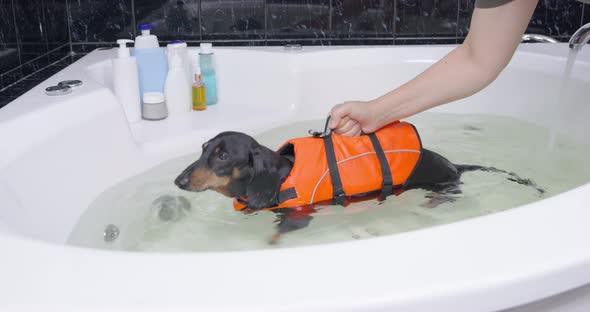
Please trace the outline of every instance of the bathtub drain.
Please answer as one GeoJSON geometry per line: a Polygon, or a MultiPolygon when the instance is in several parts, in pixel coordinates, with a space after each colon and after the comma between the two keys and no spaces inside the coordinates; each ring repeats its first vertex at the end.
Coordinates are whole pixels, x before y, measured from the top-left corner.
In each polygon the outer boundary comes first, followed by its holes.
{"type": "Polygon", "coordinates": [[[110,243],[116,240],[118,237],[120,233],[120,231],[118,227],[112,224],[108,224],[104,231],[104,240],[106,243],[110,243]]]}

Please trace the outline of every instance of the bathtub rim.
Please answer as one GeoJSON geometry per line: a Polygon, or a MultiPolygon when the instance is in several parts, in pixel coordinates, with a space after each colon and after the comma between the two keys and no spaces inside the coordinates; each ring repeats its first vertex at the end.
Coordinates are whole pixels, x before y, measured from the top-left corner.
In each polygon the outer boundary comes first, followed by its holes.
{"type": "MultiPolygon", "coordinates": [[[[590,193],[590,183],[583,185],[543,200],[502,212],[429,228],[361,241],[352,241],[301,247],[285,248],[277,250],[258,250],[237,252],[194,253],[179,253],[162,255],[113,252],[59,245],[43,241],[33,240],[27,237],[5,235],[0,232],[0,246],[14,250],[22,252],[29,255],[29,259],[42,260],[55,266],[56,271],[67,272],[63,265],[69,263],[63,260],[63,256],[71,257],[72,264],[79,265],[85,260],[95,269],[102,267],[99,259],[109,258],[113,266],[120,265],[122,260],[129,270],[139,269],[147,277],[151,272],[151,266],[155,266],[162,261],[174,261],[182,269],[189,267],[200,260],[209,258],[210,263],[223,262],[227,257],[226,253],[239,257],[247,258],[274,255],[278,258],[280,254],[291,263],[297,258],[304,262],[305,257],[319,251],[328,258],[331,254],[340,255],[344,250],[350,254],[354,254],[361,245],[364,251],[367,247],[378,248],[386,244],[398,245],[400,241],[412,240],[416,237],[426,235],[430,236],[435,233],[450,232],[456,237],[460,237],[459,232],[466,235],[465,228],[473,227],[473,223],[487,223],[492,220],[499,224],[504,224],[499,220],[514,221],[510,216],[541,207],[552,208],[547,206],[553,205],[558,206],[566,202],[575,203],[562,210],[572,213],[583,212],[583,192],[590,193]],[[148,262],[140,265],[133,262],[138,259],[148,262]],[[98,258],[89,260],[89,256],[98,258]],[[146,257],[153,258],[146,261],[146,257]],[[485,218],[486,222],[479,220],[485,218]]],[[[512,280],[498,281],[491,289],[486,287],[481,283],[476,287],[462,287],[458,286],[452,291],[439,289],[427,295],[424,289],[404,298],[396,296],[388,301],[383,298],[384,294],[375,295],[359,292],[347,298],[328,288],[324,289],[326,297],[340,299],[339,306],[343,310],[353,307],[361,308],[359,301],[354,299],[360,297],[366,298],[367,302],[363,302],[374,308],[370,310],[378,310],[380,306],[374,302],[388,303],[396,307],[412,308],[416,310],[428,310],[428,304],[437,306],[442,309],[446,307],[453,308],[457,311],[464,310],[482,309],[492,310],[510,307],[526,303],[581,286],[590,281],[589,273],[581,274],[585,271],[590,271],[590,255],[587,251],[577,259],[580,261],[562,264],[561,269],[567,271],[562,274],[572,277],[569,281],[562,280],[553,285],[534,286],[540,280],[553,277],[557,278],[558,272],[539,271],[518,281],[512,280]],[[490,302],[494,294],[503,294],[504,298],[503,302],[490,302]],[[471,296],[457,309],[457,302],[461,301],[461,294],[471,296]],[[509,289],[523,297],[516,298],[508,296],[509,289]],[[518,282],[526,284],[526,286],[518,287],[518,282]],[[371,299],[372,305],[367,301],[371,299]]],[[[44,267],[42,263],[29,263],[37,267],[31,269],[40,274],[36,276],[29,276],[22,270],[11,271],[11,269],[27,263],[13,254],[6,257],[7,263],[15,266],[7,265],[0,269],[1,275],[10,276],[18,279],[19,275],[28,277],[23,281],[17,281],[17,284],[28,283],[30,287],[35,281],[35,277],[42,276],[42,269],[51,267],[44,267]]],[[[25,301],[27,293],[18,293],[10,289],[6,283],[1,283],[0,288],[6,294],[12,294],[12,300],[20,299],[25,301]]],[[[102,287],[107,290],[110,281],[105,276],[95,275],[97,284],[93,288],[102,287]]],[[[289,274],[295,281],[310,271],[293,269],[289,274]]],[[[30,289],[37,294],[47,290],[48,285],[41,282],[30,289]]],[[[168,301],[163,301],[158,304],[170,304],[175,299],[179,299],[172,294],[167,294],[168,301]]],[[[100,299],[105,293],[96,293],[94,297],[83,297],[93,302],[100,299]]],[[[122,303],[122,308],[108,306],[113,310],[129,311],[129,307],[122,303]]],[[[402,285],[397,285],[395,289],[390,289],[390,294],[403,289],[402,285]]],[[[46,300],[48,307],[52,307],[51,298],[40,296],[46,300]]],[[[135,298],[148,297],[137,292],[132,292],[135,298]]],[[[54,303],[56,307],[68,307],[68,303],[54,303]]],[[[118,287],[107,292],[111,293],[115,290],[123,292],[124,288],[118,287]]],[[[138,281],[137,285],[145,286],[146,281],[138,281]]],[[[326,300],[321,304],[328,308],[329,304],[326,300]]],[[[337,262],[342,259],[335,258],[328,262],[337,262]]],[[[278,298],[285,298],[284,294],[277,293],[278,298]]],[[[58,278],[56,275],[46,274],[47,277],[58,278]]],[[[190,285],[191,280],[184,280],[185,285],[190,285]]],[[[317,271],[318,276],[327,272],[317,271]]],[[[260,276],[261,281],[270,278],[260,276]]],[[[336,309],[337,305],[331,305],[330,309],[336,309]]],[[[381,265],[380,269],[386,269],[389,267],[381,265]]],[[[114,299],[123,300],[115,294],[114,299]]],[[[297,293],[297,289],[291,289],[292,293],[297,293]]],[[[177,310],[185,310],[180,305],[177,310]]],[[[252,305],[252,309],[261,308],[252,305]]],[[[295,311],[303,307],[295,307],[295,311]]],[[[74,276],[69,279],[76,281],[74,276]]],[[[425,279],[424,284],[430,284],[425,279]]],[[[151,293],[153,297],[158,293],[151,293]]],[[[372,272],[377,271],[375,266],[372,272]]],[[[203,306],[208,309],[212,306],[203,306]]],[[[83,305],[84,301],[77,303],[83,305]]],[[[279,292],[285,292],[284,288],[279,292]]],[[[249,298],[243,298],[246,302],[249,298]]],[[[443,282],[437,281],[438,285],[443,282]]],[[[195,309],[197,305],[190,308],[195,309]]],[[[544,232],[540,231],[539,236],[544,232]]],[[[368,311],[368,308],[362,310],[368,311]]]]}
{"type": "MultiPolygon", "coordinates": [[[[147,253],[117,252],[52,244],[23,237],[9,238],[0,235],[0,245],[10,244],[19,249],[26,247],[27,251],[37,254],[35,258],[59,264],[59,259],[70,258],[74,264],[81,260],[99,272],[92,275],[94,287],[108,287],[112,280],[100,272],[100,267],[107,263],[120,269],[132,270],[123,276],[142,274],[149,277],[153,272],[152,268],[165,263],[172,263],[184,273],[205,274],[206,268],[195,268],[195,264],[204,261],[209,264],[248,261],[254,258],[277,260],[291,269],[281,277],[292,279],[294,285],[282,287],[276,292],[277,298],[288,299],[291,293],[297,293],[299,285],[311,286],[306,276],[312,272],[321,277],[329,267],[322,265],[314,269],[308,266],[297,267],[296,263],[303,263],[320,254],[322,260],[331,264],[343,262],[345,267],[352,262],[339,257],[344,254],[353,255],[362,252],[370,252],[368,256],[381,254],[384,244],[396,248],[402,242],[407,247],[408,241],[423,240],[425,236],[450,237],[459,238],[469,234],[469,240],[482,238],[483,231],[494,227],[513,223],[515,217],[521,221],[533,210],[555,210],[555,203],[574,200],[590,190],[590,183],[541,201],[529,204],[498,213],[434,227],[371,239],[300,247],[232,252],[151,254],[147,253]],[[468,230],[475,228],[478,232],[468,230]]],[[[447,308],[456,311],[493,311],[529,303],[585,285],[590,279],[590,251],[582,251],[583,256],[573,257],[574,261],[558,260],[558,267],[554,263],[539,266],[532,272],[525,274],[507,274],[501,265],[491,265],[486,268],[491,271],[477,282],[467,286],[464,279],[459,281],[447,278],[423,278],[423,284],[431,287],[416,289],[400,298],[399,295],[389,299],[385,298],[386,293],[393,294],[403,293],[404,285],[393,283],[379,283],[384,287],[389,284],[390,289],[384,293],[367,294],[365,289],[357,287],[358,292],[352,294],[368,300],[362,304],[351,296],[339,296],[339,292],[326,287],[322,294],[338,299],[339,303],[331,306],[328,302],[305,307],[295,306],[292,311],[308,308],[326,307],[335,310],[345,310],[352,305],[362,306],[364,311],[380,311],[384,306],[420,311],[428,311],[430,307],[447,308]],[[441,284],[448,288],[443,291],[441,284]],[[555,283],[546,283],[551,279],[555,283]]],[[[391,261],[389,265],[355,257],[353,262],[360,266],[365,261],[364,273],[370,276],[397,264],[396,255],[384,255],[391,261]]],[[[148,281],[138,281],[134,290],[118,287],[107,292],[112,295],[113,291],[142,297],[146,289],[140,285],[148,281]]],[[[552,213],[543,220],[534,220],[531,236],[542,237],[544,222],[548,218],[554,222],[552,213]]],[[[445,239],[437,244],[440,249],[457,250],[456,241],[445,239]]],[[[256,276],[261,282],[275,279],[277,271],[275,267],[266,277],[262,270],[256,276]]],[[[460,269],[451,263],[457,258],[444,256],[436,260],[450,264],[446,269],[452,271],[460,269]]],[[[568,214],[584,208],[582,204],[568,206],[562,213],[568,214]]],[[[257,281],[246,283],[234,281],[236,288],[247,286],[256,287],[257,281]]],[[[16,275],[7,265],[0,269],[4,276],[16,275]]],[[[168,304],[177,300],[177,296],[171,296],[156,304],[168,304]]],[[[189,285],[195,280],[187,279],[174,279],[178,284],[189,285]]],[[[10,285],[0,284],[0,289],[6,294],[11,294],[10,285]]],[[[244,307],[243,311],[256,310],[262,306],[249,302],[252,306],[244,307]]],[[[316,280],[308,290],[323,286],[325,282],[316,280]]],[[[476,260],[490,254],[480,248],[476,260]]],[[[18,258],[9,257],[6,264],[18,264],[18,258]]],[[[70,268],[62,262],[57,271],[63,272],[70,268]]],[[[529,252],[544,254],[541,249],[530,249],[529,252]]],[[[200,286],[199,292],[206,295],[207,287],[200,286]]],[[[105,293],[98,293],[92,298],[103,297],[105,293]]],[[[518,230],[503,227],[505,231],[512,232],[518,230]]],[[[184,302],[194,309],[200,306],[184,302]]],[[[266,289],[265,295],[270,296],[273,292],[266,289]]],[[[204,305],[203,308],[215,310],[212,306],[204,305]]],[[[407,271],[415,271],[414,267],[407,267],[407,271]]],[[[235,267],[231,273],[241,272],[235,267]]],[[[512,273],[520,271],[509,268],[512,273]]],[[[228,283],[233,278],[224,278],[228,283]]],[[[304,299],[306,294],[297,294],[304,299]]],[[[115,311],[120,311],[114,306],[110,306],[115,311]]],[[[511,245],[520,243],[512,240],[511,245]]],[[[356,272],[355,277],[363,277],[356,272]]],[[[405,259],[404,264],[412,263],[405,259]]],[[[359,284],[366,285],[362,279],[359,284]]],[[[568,254],[572,253],[571,245],[568,254]]],[[[77,278],[70,276],[68,280],[77,278]]]]}

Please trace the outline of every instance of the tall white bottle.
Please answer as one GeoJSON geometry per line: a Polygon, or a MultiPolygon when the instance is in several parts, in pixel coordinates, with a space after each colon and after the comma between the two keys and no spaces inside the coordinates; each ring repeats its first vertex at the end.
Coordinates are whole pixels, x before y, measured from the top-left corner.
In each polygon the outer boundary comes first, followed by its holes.
{"type": "Polygon", "coordinates": [[[192,100],[191,99],[191,82],[189,81],[184,67],[185,63],[180,53],[181,49],[173,49],[168,50],[170,63],[169,65],[169,69],[165,85],[165,92],[166,102],[168,107],[169,115],[175,115],[191,111],[192,100]]]}
{"type": "Polygon", "coordinates": [[[176,52],[182,58],[183,64],[183,68],[185,71],[188,79],[192,84],[193,78],[193,74],[192,65],[189,59],[189,55],[187,45],[187,43],[181,40],[175,40],[170,42],[167,46],[168,63],[171,63],[171,59],[172,55],[177,54],[173,52],[176,52]]]}
{"type": "Polygon", "coordinates": [[[139,84],[137,63],[135,57],[130,56],[130,50],[126,47],[126,43],[133,43],[133,40],[125,39],[120,39],[116,41],[119,45],[117,56],[117,58],[112,58],[114,95],[123,107],[126,116],[129,123],[134,123],[141,120],[141,104],[139,94],[139,84]]]}

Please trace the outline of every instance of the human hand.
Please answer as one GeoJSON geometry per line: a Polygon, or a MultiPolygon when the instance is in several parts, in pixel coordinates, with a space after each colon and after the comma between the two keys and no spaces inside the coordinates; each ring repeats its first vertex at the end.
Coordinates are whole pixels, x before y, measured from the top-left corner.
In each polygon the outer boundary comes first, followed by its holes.
{"type": "Polygon", "coordinates": [[[377,130],[379,126],[375,117],[374,112],[375,110],[373,102],[369,101],[350,101],[335,106],[331,109],[329,126],[335,134],[347,136],[359,136],[362,132],[367,133],[371,133],[377,130]]]}

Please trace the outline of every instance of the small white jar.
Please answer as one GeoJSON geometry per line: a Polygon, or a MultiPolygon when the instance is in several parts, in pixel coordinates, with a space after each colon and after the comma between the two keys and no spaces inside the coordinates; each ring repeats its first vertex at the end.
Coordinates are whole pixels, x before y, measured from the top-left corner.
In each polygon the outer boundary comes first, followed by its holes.
{"type": "Polygon", "coordinates": [[[160,92],[148,92],[143,95],[142,117],[143,119],[152,121],[165,119],[168,115],[168,111],[166,103],[164,94],[160,92]]]}

